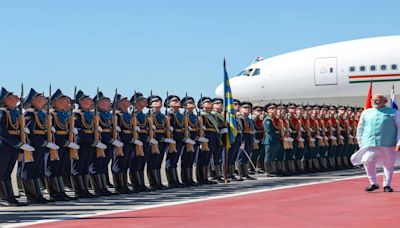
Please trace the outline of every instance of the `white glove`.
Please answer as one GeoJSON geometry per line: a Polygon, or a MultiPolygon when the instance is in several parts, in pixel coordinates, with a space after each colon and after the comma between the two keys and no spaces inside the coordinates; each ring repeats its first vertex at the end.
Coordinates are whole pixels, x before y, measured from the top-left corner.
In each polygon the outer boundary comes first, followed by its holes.
{"type": "Polygon", "coordinates": [[[301,126],[301,131],[304,132],[304,128],[302,127],[301,126]]]}
{"type": "Polygon", "coordinates": [[[353,127],[348,126],[350,127],[348,127],[351,132],[352,128],[353,127]]]}
{"type": "Polygon", "coordinates": [[[158,141],[153,138],[152,138],[148,141],[152,144],[157,145],[158,143],[158,141]]]}
{"type": "Polygon", "coordinates": [[[206,126],[202,125],[202,127],[205,131],[207,129],[206,126]]]}
{"type": "Polygon", "coordinates": [[[256,139],[254,139],[254,143],[256,144],[260,143],[260,140],[256,139]]]}
{"type": "Polygon", "coordinates": [[[66,146],[69,148],[76,149],[76,150],[80,149],[80,146],[77,144],[73,142],[71,142],[66,146]]]}
{"type": "Polygon", "coordinates": [[[188,130],[191,131],[193,129],[189,126],[188,125],[188,130]]]}
{"type": "Polygon", "coordinates": [[[58,150],[59,148],[59,146],[53,143],[48,142],[46,145],[46,147],[51,149],[58,150]]]}
{"type": "Polygon", "coordinates": [[[195,141],[189,138],[185,140],[185,144],[186,143],[194,145],[197,143],[195,141]]]}
{"type": "Polygon", "coordinates": [[[123,143],[122,142],[118,140],[114,140],[112,143],[112,145],[116,146],[117,147],[121,147],[125,144],[123,143]]]}
{"type": "Polygon", "coordinates": [[[134,144],[141,146],[143,145],[143,142],[137,139],[135,139],[134,142],[134,144]]]}
{"type": "Polygon", "coordinates": [[[115,126],[115,128],[117,132],[121,132],[121,128],[119,126],[115,126]]]}
{"type": "Polygon", "coordinates": [[[284,137],[284,141],[290,141],[288,137],[284,137]]]}
{"type": "Polygon", "coordinates": [[[24,131],[26,134],[30,134],[30,129],[26,127],[25,126],[24,131]]]}
{"type": "Polygon", "coordinates": [[[166,143],[172,144],[176,144],[176,141],[172,139],[168,138],[167,138],[163,141],[166,143]]]}
{"type": "Polygon", "coordinates": [[[139,126],[135,126],[134,129],[134,130],[139,131],[141,130],[139,126]]]}
{"type": "Polygon", "coordinates": [[[336,129],[334,127],[330,127],[332,128],[330,129],[334,131],[336,129]]]}
{"type": "Polygon", "coordinates": [[[57,130],[53,127],[51,127],[51,130],[54,134],[56,131],[57,130]]]}
{"type": "Polygon", "coordinates": [[[311,143],[312,142],[315,142],[315,139],[314,138],[310,138],[311,143]]]}
{"type": "Polygon", "coordinates": [[[78,130],[79,129],[75,128],[73,130],[74,135],[77,135],[78,134],[78,130]]]}
{"type": "Polygon", "coordinates": [[[198,140],[200,142],[206,143],[209,142],[209,139],[208,139],[204,137],[199,137],[198,140]]]}
{"type": "Polygon", "coordinates": [[[319,128],[319,131],[322,131],[322,128],[319,128]]]}
{"type": "Polygon", "coordinates": [[[290,128],[288,128],[288,131],[291,133],[294,131],[290,128]]]}
{"type": "Polygon", "coordinates": [[[318,135],[317,138],[319,139],[323,139],[323,137],[318,135]]]}
{"type": "Polygon", "coordinates": [[[339,135],[340,139],[344,139],[344,138],[341,134],[340,137],[339,135]]]}
{"type": "Polygon", "coordinates": [[[220,134],[223,134],[228,133],[228,129],[227,128],[223,128],[220,130],[220,134]]]}
{"type": "Polygon", "coordinates": [[[19,148],[23,150],[26,150],[31,152],[35,151],[34,147],[30,146],[32,145],[26,144],[24,144],[19,147],[19,148]]]}
{"type": "Polygon", "coordinates": [[[304,142],[305,141],[304,138],[299,138],[298,141],[300,142],[304,142]]]}
{"type": "Polygon", "coordinates": [[[350,135],[349,134],[349,138],[354,138],[354,136],[350,135]]]}
{"type": "Polygon", "coordinates": [[[330,139],[326,136],[323,138],[326,140],[330,139]]]}
{"type": "Polygon", "coordinates": [[[97,131],[102,132],[103,130],[101,126],[98,126],[97,129],[97,131]]]}
{"type": "Polygon", "coordinates": [[[339,130],[342,131],[344,129],[341,127],[339,127],[339,130]]]}
{"type": "Polygon", "coordinates": [[[328,131],[328,129],[326,128],[323,129],[326,131],[328,131]]]}
{"type": "Polygon", "coordinates": [[[108,147],[106,145],[100,142],[98,142],[95,147],[101,149],[105,149],[108,147]]]}
{"type": "Polygon", "coordinates": [[[289,137],[288,136],[288,141],[293,142],[295,140],[293,138],[289,137]]]}
{"type": "Polygon", "coordinates": [[[156,130],[156,126],[154,125],[152,125],[152,127],[155,131],[156,130]]]}
{"type": "Polygon", "coordinates": [[[169,128],[172,133],[174,130],[174,129],[171,125],[169,128]]]}
{"type": "Polygon", "coordinates": [[[330,139],[334,140],[338,139],[334,136],[331,136],[330,139]]]}
{"type": "Polygon", "coordinates": [[[245,143],[242,143],[240,147],[240,149],[244,150],[245,148],[245,143]]]}

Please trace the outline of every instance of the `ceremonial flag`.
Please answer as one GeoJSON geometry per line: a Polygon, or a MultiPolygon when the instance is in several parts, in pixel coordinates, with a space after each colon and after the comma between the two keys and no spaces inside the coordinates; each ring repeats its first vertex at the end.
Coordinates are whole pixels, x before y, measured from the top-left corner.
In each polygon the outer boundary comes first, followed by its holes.
{"type": "Polygon", "coordinates": [[[237,124],[235,118],[235,111],[232,94],[229,80],[228,75],[226,70],[226,66],[225,59],[223,65],[224,69],[224,90],[225,118],[227,125],[228,130],[228,134],[226,142],[226,150],[227,152],[233,143],[237,134],[237,124]]]}
{"type": "Polygon", "coordinates": [[[394,83],[392,86],[391,94],[391,98],[390,107],[395,109],[398,110],[398,107],[396,101],[394,87],[394,83]]]}
{"type": "Polygon", "coordinates": [[[369,88],[367,97],[365,103],[364,109],[365,107],[365,109],[372,108],[372,102],[371,104],[372,94],[372,80],[371,80],[369,88]]]}

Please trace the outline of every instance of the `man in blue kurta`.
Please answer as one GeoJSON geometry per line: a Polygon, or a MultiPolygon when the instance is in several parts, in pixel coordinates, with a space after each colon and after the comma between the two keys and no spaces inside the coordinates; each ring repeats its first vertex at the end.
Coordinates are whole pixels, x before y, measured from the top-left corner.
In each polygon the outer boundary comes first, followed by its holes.
{"type": "Polygon", "coordinates": [[[384,170],[384,177],[383,184],[385,192],[392,192],[393,190],[390,186],[393,174],[394,167],[396,159],[396,154],[400,149],[400,114],[397,110],[385,106],[387,101],[386,97],[380,94],[376,94],[371,99],[373,107],[365,110],[362,114],[358,125],[357,134],[357,139],[361,149],[352,156],[352,163],[355,165],[363,164],[367,173],[370,185],[364,189],[368,192],[373,191],[379,188],[376,175],[376,166],[382,166],[384,170]]]}

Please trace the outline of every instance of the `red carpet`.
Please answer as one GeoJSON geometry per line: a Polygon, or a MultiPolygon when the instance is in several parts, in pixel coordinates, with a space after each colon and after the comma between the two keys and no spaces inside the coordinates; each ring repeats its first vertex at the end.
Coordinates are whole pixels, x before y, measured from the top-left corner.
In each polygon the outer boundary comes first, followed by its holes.
{"type": "MultiPolygon", "coordinates": [[[[363,189],[367,183],[367,178],[341,181],[259,193],[222,199],[149,209],[71,220],[36,225],[35,227],[58,227],[78,227],[82,228],[119,227],[202,227],[400,227],[400,192],[383,193],[381,189],[373,193],[364,193],[363,189]]],[[[398,191],[400,174],[395,174],[393,186],[398,191]]]]}

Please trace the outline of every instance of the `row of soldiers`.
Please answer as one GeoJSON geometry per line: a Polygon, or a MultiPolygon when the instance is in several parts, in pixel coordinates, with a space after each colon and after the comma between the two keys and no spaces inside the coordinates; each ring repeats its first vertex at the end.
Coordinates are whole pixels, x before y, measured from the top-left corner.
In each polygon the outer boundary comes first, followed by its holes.
{"type": "Polygon", "coordinates": [[[49,201],[67,201],[79,198],[88,198],[185,187],[224,182],[223,175],[231,181],[255,180],[250,174],[257,172],[266,172],[270,176],[295,174],[307,171],[351,167],[347,159],[356,148],[355,133],[357,115],[340,107],[337,113],[335,107],[315,106],[303,108],[302,106],[269,104],[264,107],[255,107],[249,102],[234,101],[236,113],[237,136],[227,151],[226,144],[228,130],[223,111],[223,100],[218,98],[202,97],[197,103],[192,97],[186,96],[182,98],[175,95],[167,95],[165,101],[159,96],[151,94],[148,98],[138,91],[131,98],[125,97],[116,92],[112,100],[99,91],[93,98],[81,91],[75,92],[73,99],[62,93],[60,89],[46,97],[32,89],[26,97],[16,95],[2,87],[0,98],[0,150],[3,154],[0,160],[0,201],[2,205],[22,206],[26,204],[16,200],[11,181],[11,174],[17,161],[18,165],[17,177],[27,198],[27,203],[45,203],[49,201]],[[164,185],[160,175],[164,163],[168,186],[164,185]],[[74,198],[66,194],[64,183],[72,186],[74,198]],[[43,181],[49,194],[49,200],[42,196],[43,181]],[[108,179],[110,170],[112,174],[114,192],[108,191],[111,184],[108,179]],[[149,186],[144,182],[147,175],[149,186]],[[164,106],[166,111],[162,112],[164,106]]]}

